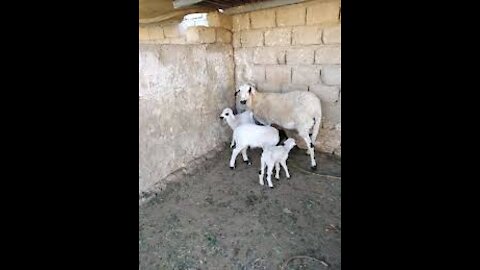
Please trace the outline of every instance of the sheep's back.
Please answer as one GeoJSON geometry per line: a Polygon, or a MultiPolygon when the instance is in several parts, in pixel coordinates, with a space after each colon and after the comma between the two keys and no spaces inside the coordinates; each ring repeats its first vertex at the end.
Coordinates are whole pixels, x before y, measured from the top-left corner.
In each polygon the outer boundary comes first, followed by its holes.
{"type": "Polygon", "coordinates": [[[316,95],[310,92],[296,91],[281,94],[273,93],[264,93],[264,98],[255,105],[255,110],[254,112],[255,116],[270,124],[277,124],[287,129],[294,128],[295,124],[305,118],[311,118],[316,117],[321,109],[320,101],[316,95]]]}

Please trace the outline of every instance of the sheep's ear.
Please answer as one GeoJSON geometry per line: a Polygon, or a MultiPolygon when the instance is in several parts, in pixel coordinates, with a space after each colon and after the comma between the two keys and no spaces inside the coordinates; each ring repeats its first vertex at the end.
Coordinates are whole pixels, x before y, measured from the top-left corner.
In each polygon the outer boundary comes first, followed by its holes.
{"type": "Polygon", "coordinates": [[[241,91],[239,90],[238,89],[235,93],[235,96],[237,96],[237,94],[241,91]]]}

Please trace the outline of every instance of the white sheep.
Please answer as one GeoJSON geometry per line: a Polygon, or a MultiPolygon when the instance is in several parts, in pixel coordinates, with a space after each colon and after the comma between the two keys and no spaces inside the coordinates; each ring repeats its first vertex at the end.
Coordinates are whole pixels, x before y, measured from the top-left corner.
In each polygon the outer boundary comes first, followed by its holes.
{"type": "Polygon", "coordinates": [[[288,138],[284,143],[284,145],[277,146],[273,146],[265,147],[261,156],[261,168],[259,172],[259,181],[260,185],[264,185],[264,179],[263,181],[264,173],[264,169],[267,165],[267,180],[269,188],[273,188],[273,185],[271,181],[271,176],[274,165],[276,171],[275,178],[278,179],[280,178],[280,163],[283,168],[285,172],[287,178],[291,178],[286,163],[290,150],[296,145],[294,138],[288,138]]]}
{"type": "Polygon", "coordinates": [[[246,107],[253,112],[255,119],[263,124],[268,125],[275,124],[285,129],[296,130],[306,143],[311,161],[311,167],[313,170],[317,169],[314,152],[314,146],[320,127],[322,117],[321,104],[319,98],[314,94],[310,92],[300,91],[295,91],[284,93],[264,93],[257,91],[253,85],[242,84],[236,92],[240,99],[240,104],[246,104],[246,107]]]}
{"type": "Polygon", "coordinates": [[[231,155],[230,164],[230,168],[233,169],[235,168],[235,162],[236,158],[240,152],[242,152],[243,160],[249,164],[251,164],[246,155],[246,151],[248,147],[253,148],[263,148],[269,146],[274,146],[278,144],[279,140],[279,131],[273,127],[269,126],[262,126],[254,124],[243,124],[234,129],[232,145],[231,146],[235,145],[231,155]]]}
{"type": "Polygon", "coordinates": [[[253,113],[250,111],[246,111],[242,113],[235,115],[234,116],[233,110],[229,108],[225,108],[220,115],[220,118],[225,120],[232,130],[233,130],[240,125],[249,123],[251,124],[255,124],[255,121],[253,117],[253,113]]]}
{"type": "MultiPolygon", "coordinates": [[[[224,119],[232,130],[243,124],[255,124],[255,121],[253,117],[253,113],[250,111],[246,111],[242,113],[235,115],[234,116],[233,110],[229,108],[225,108],[220,115],[220,119],[224,119]]],[[[244,160],[248,163],[248,157],[245,149],[241,152],[244,160]]],[[[232,135],[231,147],[233,147],[234,143],[233,137],[232,135]]],[[[249,165],[251,164],[250,162],[249,165]]]]}

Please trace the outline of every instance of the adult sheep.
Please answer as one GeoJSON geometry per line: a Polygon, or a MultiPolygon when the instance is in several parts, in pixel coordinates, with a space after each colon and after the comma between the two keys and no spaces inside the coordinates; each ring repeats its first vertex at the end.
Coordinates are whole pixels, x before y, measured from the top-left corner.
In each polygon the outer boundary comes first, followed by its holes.
{"type": "Polygon", "coordinates": [[[235,93],[241,104],[244,105],[253,112],[255,119],[265,125],[270,125],[275,124],[285,129],[296,130],[306,143],[311,161],[311,169],[315,170],[317,168],[314,153],[314,146],[313,142],[315,142],[318,134],[322,118],[321,105],[319,98],[314,94],[310,92],[300,91],[294,91],[286,93],[265,93],[257,91],[254,85],[244,84],[239,87],[235,93]]]}

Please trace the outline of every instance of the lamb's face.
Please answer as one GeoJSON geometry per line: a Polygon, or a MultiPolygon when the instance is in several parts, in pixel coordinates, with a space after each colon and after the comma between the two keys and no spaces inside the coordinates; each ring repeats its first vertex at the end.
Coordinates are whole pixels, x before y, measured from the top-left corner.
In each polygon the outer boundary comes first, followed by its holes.
{"type": "Polygon", "coordinates": [[[295,140],[292,138],[287,139],[284,143],[284,144],[288,149],[292,149],[295,145],[296,146],[295,140]]]}
{"type": "Polygon", "coordinates": [[[244,84],[240,86],[237,91],[236,94],[240,100],[240,103],[244,105],[247,104],[248,107],[247,101],[248,103],[251,99],[251,96],[254,95],[256,90],[254,86],[248,84],[244,84]]]}
{"type": "Polygon", "coordinates": [[[220,119],[225,119],[225,120],[229,118],[233,117],[233,111],[229,108],[225,108],[220,115],[220,119]]]}

